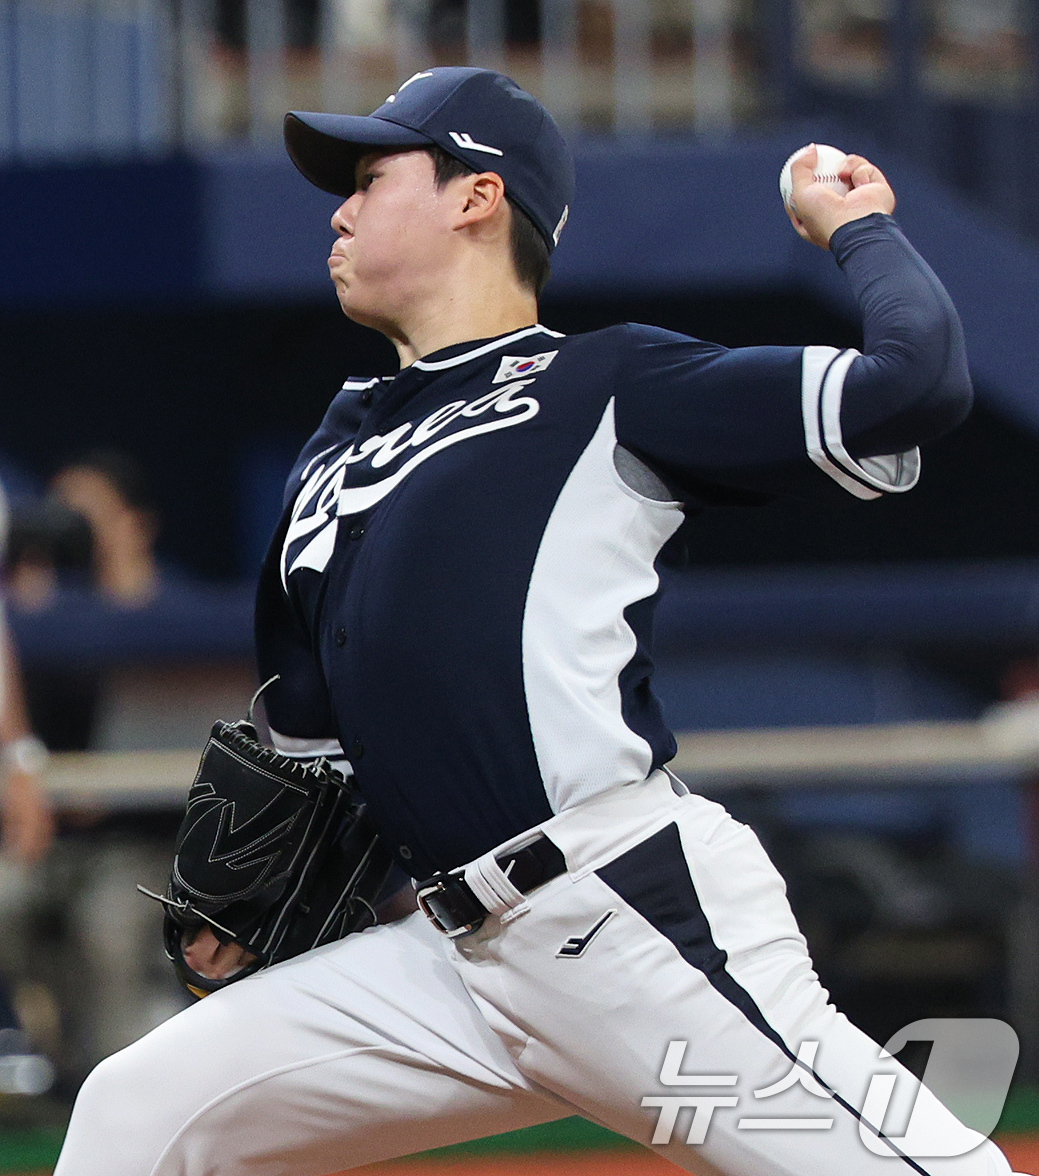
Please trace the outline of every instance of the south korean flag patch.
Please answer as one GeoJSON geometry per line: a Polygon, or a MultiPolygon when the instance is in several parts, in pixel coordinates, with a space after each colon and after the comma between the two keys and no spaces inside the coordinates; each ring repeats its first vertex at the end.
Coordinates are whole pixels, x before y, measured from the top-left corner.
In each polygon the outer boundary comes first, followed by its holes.
{"type": "Polygon", "coordinates": [[[525,357],[503,356],[496,374],[492,382],[495,384],[524,377],[544,371],[558,354],[558,350],[525,357]]]}

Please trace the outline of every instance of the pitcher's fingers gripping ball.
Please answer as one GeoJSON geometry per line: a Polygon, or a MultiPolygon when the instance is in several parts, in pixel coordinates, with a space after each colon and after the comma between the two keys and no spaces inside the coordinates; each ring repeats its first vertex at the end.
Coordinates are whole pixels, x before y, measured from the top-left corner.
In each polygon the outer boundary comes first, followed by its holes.
{"type": "Polygon", "coordinates": [[[785,204],[790,207],[792,203],[793,193],[792,167],[795,162],[802,159],[811,162],[809,157],[813,149],[816,153],[813,169],[814,180],[831,188],[841,195],[846,195],[851,189],[851,185],[844,176],[849,157],[837,148],[827,145],[810,144],[793,153],[786,161],[780,173],[779,186],[785,204]]]}
{"type": "Polygon", "coordinates": [[[779,187],[789,217],[798,233],[806,240],[827,250],[830,236],[843,224],[875,212],[893,213],[896,198],[882,171],[861,155],[848,155],[831,146],[811,144],[795,153],[787,160],[780,174],[779,187]]]}

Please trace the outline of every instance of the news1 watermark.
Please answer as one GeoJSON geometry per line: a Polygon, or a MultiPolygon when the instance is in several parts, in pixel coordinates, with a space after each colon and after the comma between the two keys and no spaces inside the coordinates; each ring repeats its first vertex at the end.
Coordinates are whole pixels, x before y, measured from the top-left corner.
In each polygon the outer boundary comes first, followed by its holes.
{"type": "Polygon", "coordinates": [[[784,1057],[785,1072],[777,1076],[764,1035],[762,1057],[769,1081],[753,1087],[736,1073],[701,1073],[685,1067],[690,1042],[677,1040],[668,1043],[658,1080],[668,1093],[643,1096],[641,1106],[659,1112],[650,1145],[663,1146],[682,1136],[688,1145],[704,1144],[712,1127],[725,1115],[727,1128],[743,1132],[828,1132],[841,1117],[852,1122],[862,1145],[874,1155],[925,1159],[965,1155],[985,1142],[999,1122],[1019,1056],[1017,1033],[1003,1021],[985,1018],[934,1018],[917,1021],[901,1029],[880,1049],[857,1034],[838,1033],[832,1039],[800,1041],[795,1052],[776,1038],[774,1043],[784,1057]],[[921,1081],[895,1060],[909,1042],[926,1042],[930,1047],[921,1081]]]}

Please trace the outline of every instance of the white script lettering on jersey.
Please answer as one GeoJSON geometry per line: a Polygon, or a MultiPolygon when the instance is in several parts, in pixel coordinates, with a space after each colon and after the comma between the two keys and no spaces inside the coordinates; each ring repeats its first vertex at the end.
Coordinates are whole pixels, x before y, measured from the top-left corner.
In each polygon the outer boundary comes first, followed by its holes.
{"type": "Polygon", "coordinates": [[[291,573],[304,567],[323,572],[331,557],[336,537],[338,518],[369,509],[396,488],[415,468],[433,455],[463,440],[524,423],[537,415],[541,405],[534,397],[515,395],[535,380],[529,377],[512,382],[470,401],[453,401],[445,404],[415,425],[410,421],[383,435],[374,435],[357,446],[353,444],[327,464],[308,465],[302,475],[306,480],[295,501],[282,550],[281,569],[283,587],[291,573]],[[348,466],[367,462],[372,470],[381,469],[410,452],[410,456],[389,476],[366,485],[343,486],[348,466]],[[494,411],[496,418],[436,436],[453,424],[494,411]],[[300,540],[309,538],[300,550],[300,540]]]}

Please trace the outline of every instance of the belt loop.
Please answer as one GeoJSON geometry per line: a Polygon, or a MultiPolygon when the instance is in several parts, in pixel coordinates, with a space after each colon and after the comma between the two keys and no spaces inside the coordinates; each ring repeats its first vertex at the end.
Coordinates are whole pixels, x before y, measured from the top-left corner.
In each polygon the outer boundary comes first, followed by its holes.
{"type": "Polygon", "coordinates": [[[512,883],[498,864],[491,851],[465,866],[464,878],[474,894],[490,913],[502,917],[503,921],[508,921],[507,917],[514,917],[527,908],[523,893],[512,883]]]}

